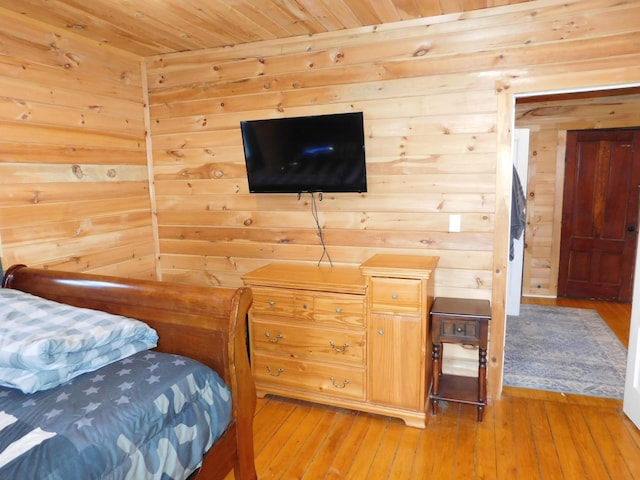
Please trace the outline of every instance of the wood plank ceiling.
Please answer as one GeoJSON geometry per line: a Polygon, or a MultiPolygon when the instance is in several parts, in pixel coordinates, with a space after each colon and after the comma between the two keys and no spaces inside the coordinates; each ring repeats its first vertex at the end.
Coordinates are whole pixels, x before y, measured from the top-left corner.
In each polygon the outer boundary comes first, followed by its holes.
{"type": "Polygon", "coordinates": [[[62,29],[71,30],[78,34],[142,56],[179,52],[320,33],[448,14],[458,14],[462,12],[525,2],[531,0],[161,0],[0,0],[0,7],[62,29]]]}

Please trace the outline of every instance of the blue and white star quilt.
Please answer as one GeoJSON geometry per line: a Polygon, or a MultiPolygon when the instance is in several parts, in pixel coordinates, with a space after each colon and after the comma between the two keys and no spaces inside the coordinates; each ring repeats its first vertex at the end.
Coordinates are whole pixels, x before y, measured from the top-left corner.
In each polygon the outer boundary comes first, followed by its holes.
{"type": "Polygon", "coordinates": [[[151,351],[143,351],[92,372],[86,373],[53,389],[27,394],[12,388],[0,387],[0,479],[9,480],[174,479],[185,478],[199,466],[203,455],[224,432],[231,420],[231,392],[217,373],[196,361],[184,357],[151,351]]]}

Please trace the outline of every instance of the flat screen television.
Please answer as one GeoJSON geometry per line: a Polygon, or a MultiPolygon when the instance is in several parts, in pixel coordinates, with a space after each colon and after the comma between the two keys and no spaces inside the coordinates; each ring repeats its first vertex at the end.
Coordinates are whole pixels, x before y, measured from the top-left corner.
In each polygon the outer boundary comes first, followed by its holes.
{"type": "Polygon", "coordinates": [[[285,118],[241,121],[241,127],[249,188],[251,193],[348,192],[367,192],[363,117],[362,112],[347,113],[285,118]]]}

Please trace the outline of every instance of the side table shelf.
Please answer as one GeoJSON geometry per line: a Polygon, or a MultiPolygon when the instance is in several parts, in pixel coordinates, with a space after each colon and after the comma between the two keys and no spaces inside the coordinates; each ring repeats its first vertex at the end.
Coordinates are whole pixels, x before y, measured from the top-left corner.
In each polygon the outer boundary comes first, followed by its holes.
{"type": "Polygon", "coordinates": [[[432,348],[432,379],[430,397],[432,404],[432,414],[437,414],[439,401],[448,401],[476,405],[477,409],[477,420],[481,423],[486,403],[486,376],[488,333],[488,327],[491,316],[490,301],[484,300],[437,297],[434,301],[430,312],[431,322],[432,348]],[[442,373],[442,343],[456,344],[477,347],[479,352],[477,378],[442,373]]]}

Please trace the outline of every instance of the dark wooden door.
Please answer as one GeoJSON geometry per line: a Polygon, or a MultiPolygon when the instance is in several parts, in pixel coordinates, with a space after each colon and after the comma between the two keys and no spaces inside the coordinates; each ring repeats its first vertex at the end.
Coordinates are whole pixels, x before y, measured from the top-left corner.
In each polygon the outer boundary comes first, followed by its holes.
{"type": "Polygon", "coordinates": [[[631,302],[638,227],[638,187],[640,183],[640,129],[573,131],[568,133],[565,167],[565,184],[563,205],[558,296],[566,296],[631,302]]]}

